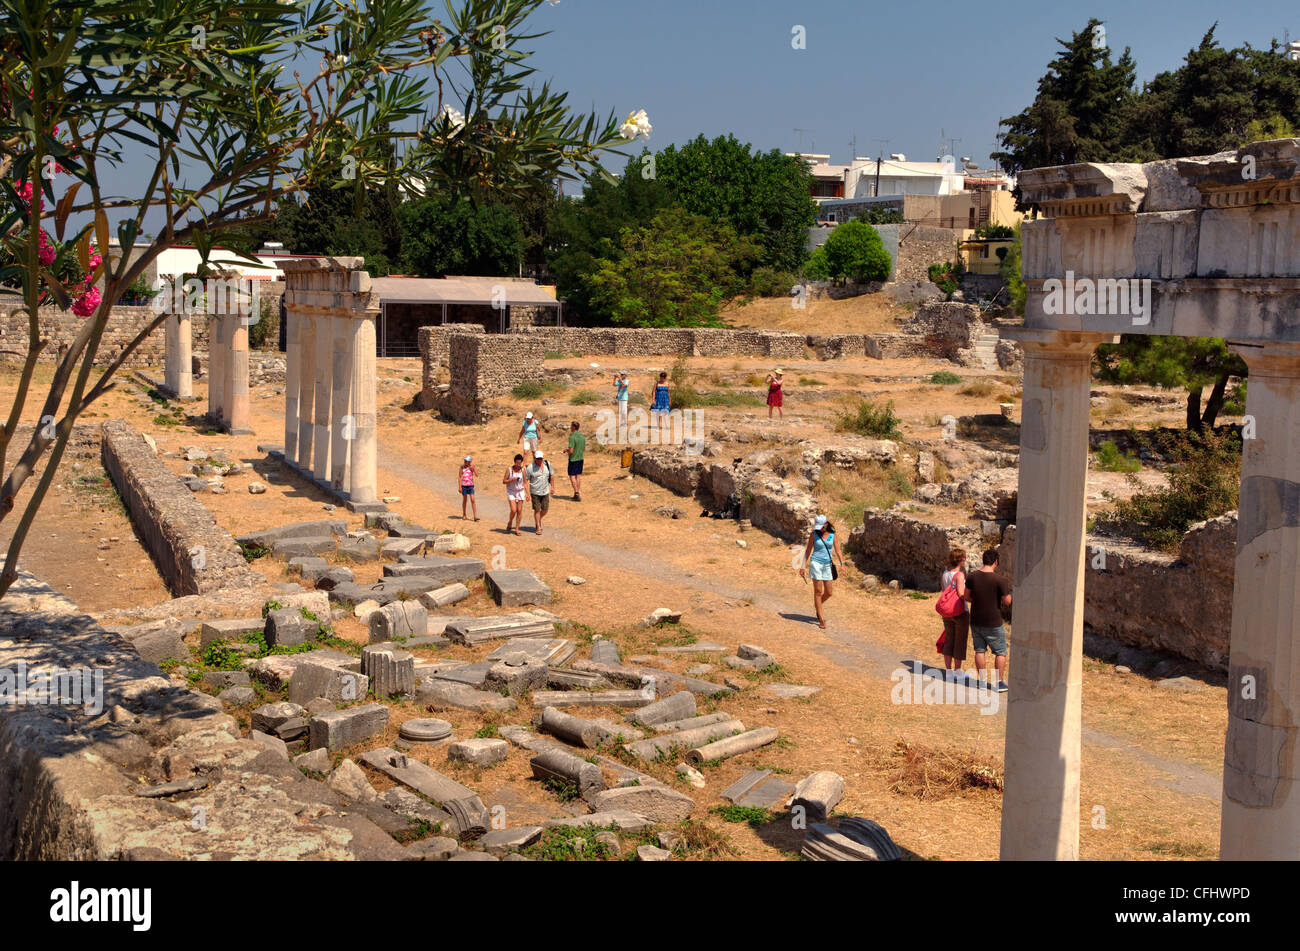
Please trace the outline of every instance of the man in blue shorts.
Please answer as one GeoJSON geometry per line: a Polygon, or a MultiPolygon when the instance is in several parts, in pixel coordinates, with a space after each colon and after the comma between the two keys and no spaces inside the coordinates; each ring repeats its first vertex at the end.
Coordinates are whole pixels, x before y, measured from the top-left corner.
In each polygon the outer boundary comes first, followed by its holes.
{"type": "MultiPolygon", "coordinates": [[[[1008,656],[1007,637],[1001,613],[1002,607],[1010,606],[1012,599],[1010,585],[1003,577],[995,573],[998,566],[998,555],[995,549],[988,549],[982,555],[983,567],[969,574],[966,580],[967,599],[970,603],[970,623],[979,687],[984,689],[986,652],[991,651],[994,655],[994,662],[997,675],[996,692],[1007,692],[1008,686],[1005,679],[1008,656]]],[[[988,686],[993,686],[991,679],[988,686]]]]}

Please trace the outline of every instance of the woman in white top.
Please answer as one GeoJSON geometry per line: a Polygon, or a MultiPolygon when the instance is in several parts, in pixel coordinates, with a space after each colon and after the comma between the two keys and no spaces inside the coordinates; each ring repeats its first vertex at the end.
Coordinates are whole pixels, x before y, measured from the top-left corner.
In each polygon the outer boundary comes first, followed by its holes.
{"type": "Polygon", "coordinates": [[[967,555],[963,549],[952,548],[948,557],[949,568],[941,574],[941,590],[945,590],[950,586],[955,586],[963,604],[964,612],[953,618],[943,618],[944,638],[943,656],[946,669],[953,680],[958,681],[967,678],[960,668],[966,657],[969,632],[969,611],[965,579],[967,555]]]}
{"type": "Polygon", "coordinates": [[[510,511],[506,529],[506,533],[520,534],[519,528],[522,516],[522,507],[527,495],[525,484],[525,471],[522,454],[516,454],[512,466],[508,467],[503,478],[503,483],[507,488],[507,498],[510,511]]]}

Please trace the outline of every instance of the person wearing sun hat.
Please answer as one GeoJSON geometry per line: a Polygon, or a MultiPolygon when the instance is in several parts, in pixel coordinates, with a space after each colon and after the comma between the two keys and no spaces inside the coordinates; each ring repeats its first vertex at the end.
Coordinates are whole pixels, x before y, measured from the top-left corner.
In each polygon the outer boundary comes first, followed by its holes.
{"type": "Polygon", "coordinates": [[[783,412],[782,408],[783,402],[782,393],[783,369],[779,367],[767,376],[766,380],[768,387],[767,405],[769,412],[769,420],[772,416],[772,409],[776,409],[779,416],[783,419],[783,412]]]}
{"type": "Polygon", "coordinates": [[[525,415],[518,438],[526,454],[537,451],[540,447],[540,438],[538,422],[532,411],[528,411],[525,415]]]}
{"type": "Polygon", "coordinates": [[[544,454],[540,449],[533,453],[533,461],[525,470],[527,477],[528,487],[535,523],[536,534],[542,535],[542,521],[548,510],[553,484],[553,471],[549,461],[544,458],[544,454]]]}
{"type": "Polygon", "coordinates": [[[834,564],[844,565],[842,553],[833,526],[825,515],[818,514],[815,519],[803,556],[804,567],[799,568],[801,577],[807,579],[810,574],[813,582],[813,600],[819,627],[827,628],[822,605],[832,597],[834,583],[838,573],[834,564]]]}
{"type": "Polygon", "coordinates": [[[473,517],[474,521],[478,521],[477,508],[475,494],[475,484],[477,472],[470,455],[465,455],[459,471],[459,485],[462,498],[462,520],[467,517],[467,504],[472,505],[474,513],[473,517]]]}

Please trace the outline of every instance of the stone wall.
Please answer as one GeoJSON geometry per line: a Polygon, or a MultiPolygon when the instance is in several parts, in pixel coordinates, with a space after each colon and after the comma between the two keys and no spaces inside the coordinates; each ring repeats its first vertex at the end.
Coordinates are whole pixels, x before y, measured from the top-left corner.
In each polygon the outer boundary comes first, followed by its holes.
{"type": "Polygon", "coordinates": [[[86,669],[102,677],[102,713],[77,707],[0,704],[0,860],[88,861],[206,859],[399,859],[407,856],[391,837],[322,783],[307,778],[287,757],[240,735],[239,725],[216,698],[174,685],[123,637],[106,631],[63,596],[22,570],[0,605],[0,669],[86,669]],[[137,795],[141,787],[193,779],[195,790],[183,802],[137,795]],[[193,806],[202,806],[209,822],[195,829],[193,806]]]}
{"type": "MultiPolygon", "coordinates": [[[[1133,646],[1169,651],[1218,670],[1228,670],[1237,521],[1236,512],[1193,526],[1182,539],[1177,557],[1130,546],[1094,534],[1086,537],[1084,585],[1085,604],[1084,621],[1089,630],[1133,646]],[[1104,551],[1104,568],[1098,568],[1099,553],[1104,551]]],[[[999,552],[1001,571],[1014,581],[1016,532],[1013,525],[1006,530],[999,552]]]]}
{"type": "Polygon", "coordinates": [[[543,360],[547,344],[537,335],[529,333],[498,335],[467,333],[450,335],[449,343],[450,384],[445,392],[437,388],[428,369],[430,358],[425,356],[424,386],[420,396],[420,406],[437,410],[444,416],[458,423],[475,423],[484,421],[486,416],[483,404],[486,399],[507,395],[516,385],[529,380],[542,380],[545,375],[543,360]]]}
{"type": "Polygon", "coordinates": [[[924,350],[932,355],[954,360],[959,360],[959,351],[972,348],[977,338],[988,331],[981,318],[978,306],[959,302],[933,301],[921,305],[903,327],[907,333],[920,337],[924,350]]]}
{"type": "Polygon", "coordinates": [[[788,360],[804,356],[806,344],[805,336],[788,332],[715,328],[635,328],[533,327],[521,330],[520,334],[545,339],[547,351],[585,355],[664,356],[730,356],[769,357],[788,360]]]}
{"type": "MultiPolygon", "coordinates": [[[[1184,536],[1177,556],[1154,552],[1093,534],[1086,538],[1084,589],[1084,622],[1088,631],[1140,648],[1172,652],[1214,669],[1227,670],[1237,524],[1235,512],[1197,525],[1184,536]]],[[[978,525],[938,526],[899,512],[867,509],[862,525],[852,531],[850,547],[859,568],[922,591],[937,591],[950,547],[965,548],[972,567],[978,567],[982,551],[997,540],[996,531],[987,542],[978,525]]],[[[1014,582],[1016,527],[1011,524],[1001,534],[998,572],[1014,582]]]]}
{"type": "Polygon", "coordinates": [[[436,390],[438,369],[450,366],[450,339],[453,334],[484,334],[483,325],[475,324],[458,323],[421,327],[418,333],[418,343],[422,364],[422,403],[426,402],[436,390]]]}
{"type": "Polygon", "coordinates": [[[101,457],[106,471],[128,509],[135,531],[152,557],[165,583],[175,596],[205,593],[225,588],[249,586],[261,583],[261,576],[249,568],[241,552],[229,535],[221,531],[212,515],[197,501],[177,476],[155,454],[136,429],[122,420],[109,420],[102,425],[101,457]]]}
{"type": "MultiPolygon", "coordinates": [[[[112,362],[141,330],[157,317],[151,306],[129,306],[119,305],[112,310],[96,354],[95,365],[105,366],[112,362]]],[[[44,363],[55,363],[66,353],[86,319],[56,307],[40,307],[38,313],[41,339],[47,342],[38,359],[44,363]]],[[[11,314],[7,309],[0,317],[0,359],[21,360],[26,358],[29,343],[27,317],[22,314],[11,314]]],[[[161,366],[164,359],[164,334],[160,324],[133,353],[125,365],[129,367],[161,366]]],[[[197,320],[194,334],[200,333],[197,320]]]]}
{"type": "Polygon", "coordinates": [[[957,261],[959,232],[950,229],[925,226],[912,227],[904,224],[900,230],[898,258],[893,276],[894,281],[928,281],[928,269],[931,264],[957,261]]]}

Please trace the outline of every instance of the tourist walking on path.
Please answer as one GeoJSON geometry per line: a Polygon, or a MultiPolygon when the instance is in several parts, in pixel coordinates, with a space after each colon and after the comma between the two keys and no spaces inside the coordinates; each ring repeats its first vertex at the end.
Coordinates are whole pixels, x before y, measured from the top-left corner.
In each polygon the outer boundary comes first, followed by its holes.
{"type": "Polygon", "coordinates": [[[627,372],[623,371],[615,375],[614,382],[616,393],[615,397],[617,410],[616,442],[627,442],[627,428],[630,381],[627,372]]]}
{"type": "Polygon", "coordinates": [[[522,507],[526,497],[526,474],[523,454],[515,454],[513,465],[507,468],[503,481],[507,488],[507,499],[510,510],[506,529],[507,533],[519,535],[522,516],[522,507]]]}
{"type": "Polygon", "coordinates": [[[955,590],[960,613],[953,616],[943,615],[944,643],[942,652],[946,669],[951,672],[952,678],[958,682],[968,677],[961,669],[966,658],[969,632],[969,620],[966,583],[967,555],[963,549],[952,548],[948,558],[948,569],[943,572],[941,578],[941,589],[945,594],[950,589],[955,590]]]}
{"type": "Polygon", "coordinates": [[[838,541],[835,536],[834,527],[824,515],[817,515],[805,549],[803,561],[807,568],[800,567],[800,575],[806,579],[810,573],[813,583],[813,600],[819,627],[825,630],[826,624],[823,612],[823,604],[832,597],[833,585],[838,573],[835,564],[843,565],[843,558],[838,541]]]}
{"type": "Polygon", "coordinates": [[[475,484],[477,471],[472,461],[472,457],[467,455],[464,459],[459,471],[459,484],[462,497],[462,520],[467,517],[466,509],[468,504],[473,506],[473,521],[478,521],[475,493],[475,484]]]}
{"type": "Polygon", "coordinates": [[[539,450],[534,453],[533,463],[526,469],[529,493],[534,517],[536,534],[542,535],[542,521],[548,510],[553,486],[553,471],[549,461],[545,460],[543,452],[539,450]]]}
{"type": "Polygon", "coordinates": [[[571,426],[571,432],[566,453],[569,457],[567,472],[573,493],[573,501],[581,502],[580,492],[585,450],[586,437],[579,432],[580,425],[578,421],[572,421],[571,426]]]}
{"type": "Polygon", "coordinates": [[[540,447],[540,439],[538,423],[533,413],[529,411],[525,415],[518,439],[526,453],[536,452],[540,447]]]}
{"type": "Polygon", "coordinates": [[[766,379],[768,387],[767,404],[769,412],[769,419],[772,419],[772,409],[776,409],[779,417],[783,419],[783,393],[782,389],[783,373],[782,368],[777,368],[774,372],[769,374],[766,379]]]}
{"type": "MultiPolygon", "coordinates": [[[[1008,658],[1007,638],[1001,612],[1002,607],[1010,606],[1012,600],[1011,587],[1005,579],[995,573],[998,566],[998,555],[995,549],[989,549],[982,554],[983,567],[969,575],[966,581],[967,599],[970,603],[970,626],[975,655],[977,679],[983,689],[986,655],[989,650],[994,654],[994,664],[997,675],[996,692],[1007,692],[1008,688],[1005,678],[1008,658]]],[[[993,686],[990,672],[989,687],[993,686]]]]}
{"type": "Polygon", "coordinates": [[[663,424],[670,411],[670,401],[669,386],[667,382],[668,373],[660,372],[658,381],[654,387],[651,396],[651,402],[650,415],[658,420],[659,434],[662,438],[663,424]]]}

